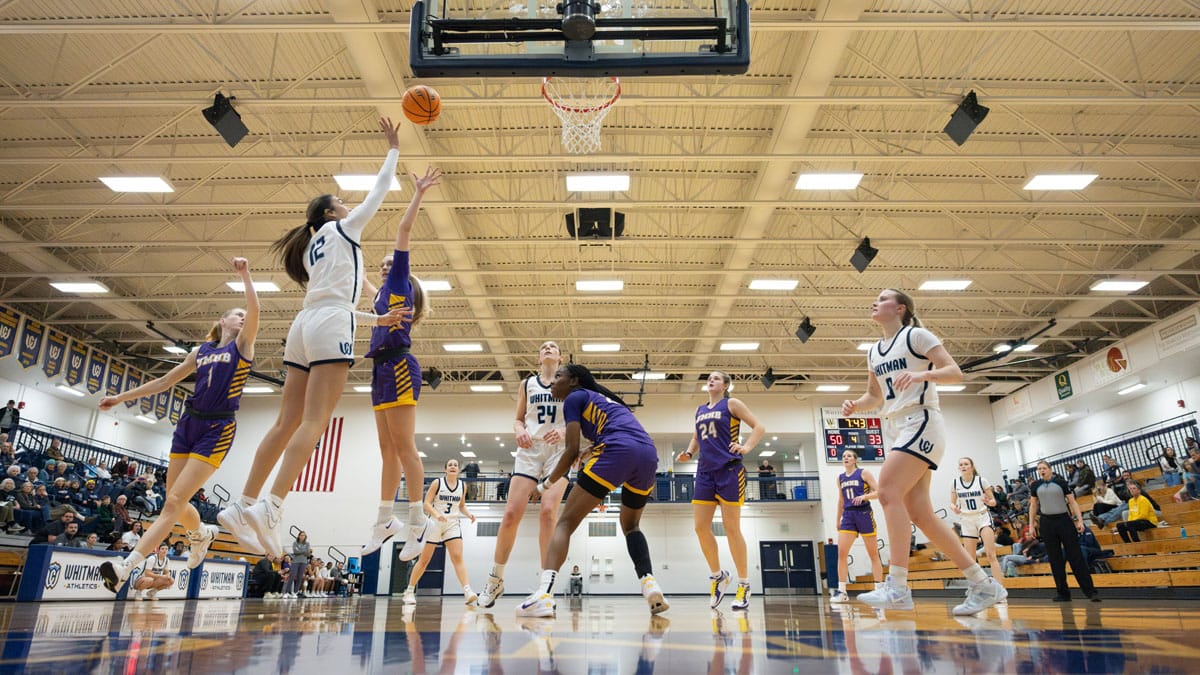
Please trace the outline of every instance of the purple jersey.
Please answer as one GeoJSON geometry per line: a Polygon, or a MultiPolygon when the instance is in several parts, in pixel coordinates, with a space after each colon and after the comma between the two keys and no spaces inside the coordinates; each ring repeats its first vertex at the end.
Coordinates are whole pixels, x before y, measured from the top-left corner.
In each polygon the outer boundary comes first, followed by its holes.
{"type": "Polygon", "coordinates": [[[653,448],[653,443],[647,433],[628,408],[598,393],[584,389],[578,389],[568,394],[562,405],[564,423],[578,422],[583,436],[596,445],[607,444],[616,444],[627,445],[629,441],[635,441],[653,448]]]}
{"type": "MultiPolygon", "coordinates": [[[[373,306],[376,314],[384,314],[396,309],[412,308],[414,304],[413,293],[410,278],[409,251],[395,250],[393,256],[392,266],[382,286],[376,295],[373,306]]],[[[410,326],[409,322],[399,322],[391,326],[373,326],[370,344],[370,348],[365,357],[369,358],[384,350],[411,347],[410,326]]]]}
{"type": "Polygon", "coordinates": [[[193,395],[186,401],[189,407],[200,412],[224,412],[235,411],[239,408],[242,392],[253,362],[241,357],[235,340],[220,348],[216,342],[206,342],[199,347],[197,354],[196,384],[193,395]]]}
{"type": "Polygon", "coordinates": [[[862,497],[866,492],[866,483],[862,476],[862,469],[858,468],[852,473],[848,475],[843,473],[839,477],[839,488],[842,500],[842,504],[843,510],[870,508],[870,504],[864,503],[856,506],[852,501],[857,497],[862,497]]]}
{"type": "Polygon", "coordinates": [[[731,443],[739,438],[741,420],[734,416],[729,410],[727,398],[723,398],[711,407],[706,403],[698,407],[695,418],[695,430],[699,445],[698,472],[714,471],[732,463],[740,463],[743,457],[729,450],[731,443]]]}

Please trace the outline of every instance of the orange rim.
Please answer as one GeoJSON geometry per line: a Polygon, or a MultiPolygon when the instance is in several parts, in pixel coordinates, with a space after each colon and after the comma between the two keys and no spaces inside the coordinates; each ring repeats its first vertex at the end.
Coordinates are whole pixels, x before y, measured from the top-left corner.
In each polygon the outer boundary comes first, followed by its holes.
{"type": "Polygon", "coordinates": [[[621,86],[619,78],[611,75],[608,79],[612,81],[616,86],[616,91],[609,100],[600,105],[591,107],[576,108],[562,105],[558,102],[551,98],[547,90],[547,86],[553,78],[551,77],[544,77],[541,91],[543,96],[551,105],[557,109],[578,114],[583,114],[597,112],[605,109],[609,107],[617,101],[621,94],[621,86]]]}

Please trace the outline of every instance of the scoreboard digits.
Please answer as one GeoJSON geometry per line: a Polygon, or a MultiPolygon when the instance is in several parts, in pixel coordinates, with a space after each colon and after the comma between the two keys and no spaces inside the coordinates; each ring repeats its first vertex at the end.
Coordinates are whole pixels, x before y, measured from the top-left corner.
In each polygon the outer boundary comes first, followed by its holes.
{"type": "Polygon", "coordinates": [[[861,462],[882,462],[884,455],[881,422],[879,417],[844,417],[838,408],[822,408],[823,433],[825,444],[825,459],[830,462],[840,462],[842,454],[847,450],[852,450],[857,453],[861,462]]]}

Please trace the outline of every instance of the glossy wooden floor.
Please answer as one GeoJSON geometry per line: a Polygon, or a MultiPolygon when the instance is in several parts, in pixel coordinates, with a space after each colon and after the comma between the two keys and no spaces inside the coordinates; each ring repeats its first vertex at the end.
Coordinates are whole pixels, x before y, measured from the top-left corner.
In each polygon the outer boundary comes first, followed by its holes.
{"type": "Polygon", "coordinates": [[[557,619],[516,619],[512,610],[519,598],[509,595],[491,611],[465,608],[457,598],[422,598],[418,607],[406,609],[397,598],[12,604],[0,605],[4,642],[0,672],[65,673],[315,673],[337,675],[356,673],[683,673],[999,673],[1200,672],[1200,602],[1123,600],[1059,605],[1046,601],[1016,599],[979,617],[955,618],[949,612],[956,599],[918,598],[916,611],[882,613],[861,605],[833,606],[815,597],[757,598],[750,612],[710,611],[705,597],[675,598],[668,613],[651,619],[641,598],[623,597],[561,601],[557,619]]]}

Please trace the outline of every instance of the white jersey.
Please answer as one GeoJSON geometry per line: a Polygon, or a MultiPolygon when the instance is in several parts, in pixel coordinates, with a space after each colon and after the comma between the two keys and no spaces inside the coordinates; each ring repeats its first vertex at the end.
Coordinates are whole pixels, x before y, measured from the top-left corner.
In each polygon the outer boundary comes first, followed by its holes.
{"type": "Polygon", "coordinates": [[[363,257],[360,244],[363,229],[380,206],[393,180],[398,159],[398,150],[390,149],[375,184],[361,204],[356,207],[342,220],[327,222],[313,234],[305,256],[304,265],[310,276],[302,307],[335,306],[353,310],[359,300],[364,276],[363,257]]]}
{"type": "Polygon", "coordinates": [[[163,557],[160,561],[157,555],[153,555],[147,560],[146,565],[152,573],[159,575],[168,575],[169,557],[163,557]]]}
{"type": "Polygon", "coordinates": [[[561,434],[565,434],[565,422],[562,417],[561,406],[561,401],[556,400],[551,394],[549,385],[543,385],[538,374],[534,374],[525,380],[526,410],[524,422],[526,429],[532,438],[540,441],[548,431],[558,429],[561,434]]]}
{"type": "Polygon", "coordinates": [[[446,516],[451,516],[458,510],[464,495],[464,483],[461,479],[457,481],[455,486],[452,490],[444,477],[438,477],[438,491],[435,500],[434,508],[437,513],[446,516]]]}
{"type": "Polygon", "coordinates": [[[984,502],[985,493],[991,486],[982,476],[976,475],[970,483],[964,483],[961,476],[954,479],[953,487],[957,497],[957,504],[962,514],[966,515],[983,513],[988,511],[988,507],[984,502]]]}
{"type": "Polygon", "coordinates": [[[890,341],[880,340],[868,351],[868,366],[878,381],[883,395],[883,401],[880,411],[880,416],[887,417],[909,410],[920,408],[938,409],[938,398],[935,385],[929,382],[922,382],[911,385],[903,391],[896,391],[892,384],[902,371],[918,372],[932,370],[934,366],[927,356],[929,351],[942,343],[937,337],[924,328],[905,326],[890,341]]]}

